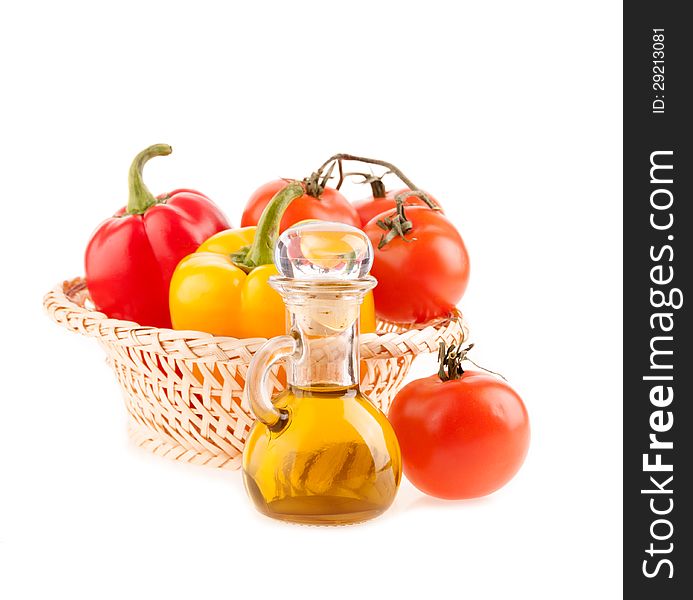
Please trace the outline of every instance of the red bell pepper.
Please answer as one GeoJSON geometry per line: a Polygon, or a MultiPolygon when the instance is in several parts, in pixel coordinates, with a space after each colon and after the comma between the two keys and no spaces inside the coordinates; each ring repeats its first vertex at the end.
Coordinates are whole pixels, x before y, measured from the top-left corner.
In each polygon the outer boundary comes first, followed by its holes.
{"type": "Polygon", "coordinates": [[[172,150],[169,145],[157,144],[146,149],[136,156],[129,171],[129,197],[128,204],[100,225],[93,234],[86,249],[85,260],[86,279],[91,298],[98,309],[113,318],[133,321],[143,325],[164,328],[171,327],[168,298],[171,277],[179,261],[196,250],[201,243],[214,234],[230,227],[224,215],[212,201],[200,193],[190,189],[180,189],[155,198],[142,181],[142,168],[151,157],[169,155],[172,150]]]}

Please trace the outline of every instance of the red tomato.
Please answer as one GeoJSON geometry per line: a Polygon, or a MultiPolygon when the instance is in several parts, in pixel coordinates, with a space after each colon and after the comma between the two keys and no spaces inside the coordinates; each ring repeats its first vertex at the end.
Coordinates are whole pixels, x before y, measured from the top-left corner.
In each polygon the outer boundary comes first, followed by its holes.
{"type": "MultiPolygon", "coordinates": [[[[354,202],[353,206],[357,211],[361,220],[361,226],[363,227],[374,217],[382,213],[389,211],[394,211],[396,207],[396,203],[395,199],[397,195],[410,191],[408,187],[403,189],[387,191],[384,197],[378,197],[370,196],[364,199],[354,202]]],[[[412,195],[405,198],[405,206],[427,206],[424,200],[417,196],[412,195]]],[[[440,206],[439,202],[428,193],[428,197],[436,204],[440,206]]]]}
{"type": "MultiPolygon", "coordinates": [[[[359,227],[360,223],[357,211],[338,190],[326,186],[318,199],[307,194],[296,199],[288,206],[280,223],[280,233],[292,225],[304,220],[315,219],[340,222],[359,227]]],[[[265,184],[256,190],[251,196],[247,203],[242,216],[241,225],[243,227],[257,224],[264,209],[273,196],[287,185],[287,181],[280,179],[265,184]]]]}
{"type": "Polygon", "coordinates": [[[524,460],[529,446],[530,430],[527,411],[519,395],[502,380],[489,374],[476,371],[464,371],[460,378],[444,381],[437,375],[413,381],[404,387],[396,396],[388,415],[396,433],[401,448],[404,472],[413,485],[427,494],[447,499],[473,498],[489,494],[506,484],[518,471],[524,460]]]}
{"type": "Polygon", "coordinates": [[[363,229],[374,246],[374,262],[371,273],[378,281],[374,294],[377,315],[382,319],[402,323],[423,322],[449,314],[462,297],[468,283],[470,266],[467,251],[460,234],[449,220],[440,212],[427,207],[411,206],[406,209],[406,218],[412,223],[412,228],[404,240],[399,235],[378,249],[380,239],[385,232],[377,224],[378,220],[387,217],[392,213],[382,213],[369,221],[363,229]]]}

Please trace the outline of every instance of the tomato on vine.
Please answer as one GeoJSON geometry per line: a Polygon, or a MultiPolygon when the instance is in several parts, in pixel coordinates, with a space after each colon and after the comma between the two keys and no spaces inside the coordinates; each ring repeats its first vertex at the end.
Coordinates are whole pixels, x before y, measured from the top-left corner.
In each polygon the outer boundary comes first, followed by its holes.
{"type": "Polygon", "coordinates": [[[426,206],[410,206],[405,208],[404,202],[398,199],[396,211],[389,213],[383,213],[371,219],[363,229],[374,246],[374,261],[371,273],[378,281],[374,294],[377,314],[381,319],[402,323],[419,323],[450,314],[465,292],[468,283],[470,268],[469,257],[463,240],[456,228],[440,211],[426,206]]]}

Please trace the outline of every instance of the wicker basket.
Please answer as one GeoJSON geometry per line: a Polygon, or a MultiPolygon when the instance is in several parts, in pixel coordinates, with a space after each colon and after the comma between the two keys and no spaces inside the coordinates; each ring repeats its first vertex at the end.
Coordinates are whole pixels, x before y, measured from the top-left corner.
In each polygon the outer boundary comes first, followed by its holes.
{"type": "MultiPolygon", "coordinates": [[[[134,442],[158,455],[181,461],[228,469],[239,468],[244,443],[254,419],[243,395],[246,372],[253,353],[265,342],[263,338],[236,339],[199,332],[144,327],[132,322],[112,319],[93,309],[84,279],[77,278],[58,286],[44,297],[44,306],[53,320],[72,331],[96,338],[104,349],[124,393],[125,404],[129,415],[129,432],[134,442]]],[[[378,332],[361,335],[361,388],[376,405],[387,411],[392,399],[401,387],[416,355],[438,351],[439,342],[460,343],[467,337],[467,330],[461,315],[457,312],[448,318],[411,328],[384,322],[378,322],[378,332]]],[[[283,373],[275,370],[270,378],[276,393],[284,388],[283,373]]]]}

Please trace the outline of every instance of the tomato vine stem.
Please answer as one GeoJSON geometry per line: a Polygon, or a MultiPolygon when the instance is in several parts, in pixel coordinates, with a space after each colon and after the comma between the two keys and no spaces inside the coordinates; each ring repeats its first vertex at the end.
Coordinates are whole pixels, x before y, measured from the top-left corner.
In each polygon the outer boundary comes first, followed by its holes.
{"type": "MultiPolygon", "coordinates": [[[[342,161],[351,161],[380,166],[388,169],[388,173],[396,175],[412,192],[407,195],[415,195],[423,200],[430,208],[439,210],[438,205],[424,192],[419,189],[401,170],[391,163],[386,161],[344,153],[338,153],[328,159],[309,177],[305,180],[307,192],[317,198],[322,192],[334,169],[335,164],[338,165],[340,176],[336,189],[340,188],[346,176],[353,175],[359,175],[365,178],[365,183],[369,183],[373,186],[375,181],[380,181],[380,178],[374,176],[370,177],[360,173],[343,173],[342,161]],[[327,169],[327,174],[322,174],[327,169]]],[[[384,187],[381,182],[373,188],[374,197],[384,197],[384,187]]]]}
{"type": "Polygon", "coordinates": [[[321,165],[317,172],[320,173],[331,163],[337,161],[337,162],[345,160],[377,165],[387,168],[393,173],[406,185],[413,190],[418,190],[419,188],[399,169],[391,163],[378,159],[369,158],[343,153],[339,153],[332,156],[321,165]]]}

